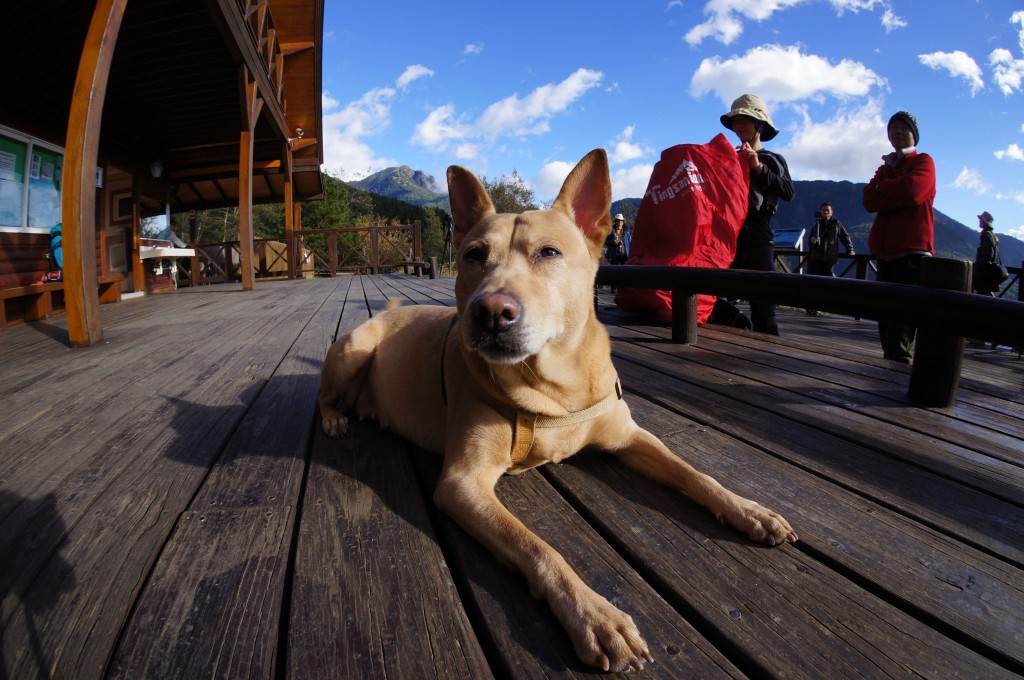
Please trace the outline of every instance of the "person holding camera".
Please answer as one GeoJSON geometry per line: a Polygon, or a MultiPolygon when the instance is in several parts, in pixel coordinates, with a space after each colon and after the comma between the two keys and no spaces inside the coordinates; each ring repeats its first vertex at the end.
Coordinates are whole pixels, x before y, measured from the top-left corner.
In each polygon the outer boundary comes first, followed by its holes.
{"type": "MultiPolygon", "coordinates": [[[[841,241],[847,254],[851,256],[855,254],[853,243],[849,234],[840,221],[834,217],[833,208],[829,202],[823,202],[815,216],[816,220],[810,231],[809,243],[810,243],[808,266],[809,275],[826,276],[834,276],[834,267],[838,260],[838,246],[841,241]]],[[[820,311],[808,309],[807,314],[813,316],[821,316],[820,311]]]]}

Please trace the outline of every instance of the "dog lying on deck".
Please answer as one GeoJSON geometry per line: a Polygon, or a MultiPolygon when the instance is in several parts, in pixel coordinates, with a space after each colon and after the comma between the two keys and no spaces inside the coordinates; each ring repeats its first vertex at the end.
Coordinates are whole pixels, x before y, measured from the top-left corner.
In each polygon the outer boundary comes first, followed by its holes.
{"type": "Polygon", "coordinates": [[[319,404],[324,432],[337,438],[347,430],[348,420],[337,405],[341,400],[361,418],[371,417],[423,448],[445,456],[434,500],[438,506],[498,557],[524,574],[533,593],[544,597],[568,633],[581,661],[606,670],[641,669],[652,656],[631,618],[585,584],[556,551],[531,532],[499,502],[494,489],[500,475],[563,460],[588,445],[600,447],[647,476],[679,490],[755,540],[773,545],[798,539],[783,517],[727,490],[710,477],[695,470],[632,420],[611,361],[609,335],[595,317],[593,286],[603,244],[610,230],[610,179],[606,153],[601,148],[588,153],[570,173],[551,209],[498,215],[480,181],[466,169],[453,165],[447,172],[457,254],[456,307],[405,306],[378,314],[336,342],[329,350],[322,371],[319,404]]]}

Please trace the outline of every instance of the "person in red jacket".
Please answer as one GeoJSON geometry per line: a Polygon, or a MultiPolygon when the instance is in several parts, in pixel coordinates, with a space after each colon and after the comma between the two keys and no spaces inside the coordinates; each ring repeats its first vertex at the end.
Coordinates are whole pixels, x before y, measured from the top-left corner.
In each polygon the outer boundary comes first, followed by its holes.
{"type": "MultiPolygon", "coordinates": [[[[877,262],[877,281],[919,285],[921,260],[934,254],[934,216],[933,205],[936,192],[936,178],[934,162],[928,154],[918,152],[919,133],[916,117],[905,111],[899,111],[890,118],[887,127],[888,138],[895,152],[883,156],[883,162],[863,191],[863,206],[869,212],[876,213],[868,238],[869,250],[877,262]]],[[[879,333],[885,358],[903,363],[911,363],[917,327],[901,321],[879,321],[879,333]]]]}

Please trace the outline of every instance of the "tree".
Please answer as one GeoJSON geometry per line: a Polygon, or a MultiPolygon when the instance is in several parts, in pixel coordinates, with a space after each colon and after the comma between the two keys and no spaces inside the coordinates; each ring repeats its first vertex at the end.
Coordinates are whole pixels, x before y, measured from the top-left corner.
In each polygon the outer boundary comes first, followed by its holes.
{"type": "Polygon", "coordinates": [[[518,213],[528,210],[539,210],[533,190],[514,169],[511,175],[504,175],[496,180],[489,180],[485,177],[481,177],[481,181],[492,201],[497,213],[518,213]]]}

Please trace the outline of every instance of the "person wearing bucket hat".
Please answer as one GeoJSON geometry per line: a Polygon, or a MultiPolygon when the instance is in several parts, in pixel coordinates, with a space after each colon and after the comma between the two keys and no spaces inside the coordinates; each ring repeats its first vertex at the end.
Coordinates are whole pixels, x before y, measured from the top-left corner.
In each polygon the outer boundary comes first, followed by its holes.
{"type": "MultiPolygon", "coordinates": [[[[936,193],[936,177],[934,161],[928,154],[916,151],[920,136],[917,119],[910,112],[898,111],[890,117],[887,126],[887,136],[894,151],[882,157],[883,162],[863,190],[863,206],[869,212],[876,213],[868,238],[869,249],[877,264],[877,281],[919,285],[921,259],[934,255],[934,200],[936,193]]],[[[885,358],[902,363],[911,363],[916,337],[916,327],[899,319],[878,322],[880,338],[885,358]]]]}
{"type": "Polygon", "coordinates": [[[994,218],[989,212],[985,211],[978,216],[981,231],[973,271],[973,291],[979,294],[993,296],[1004,279],[1001,275],[996,273],[1001,263],[998,252],[998,238],[994,232],[994,218]]]}
{"type": "MultiPolygon", "coordinates": [[[[720,117],[721,123],[736,134],[740,143],[736,150],[749,169],[750,177],[747,214],[737,238],[736,255],[730,268],[775,272],[774,247],[774,233],[771,222],[780,199],[790,201],[796,193],[785,160],[781,155],[764,149],[761,143],[774,139],[778,132],[761,97],[751,94],[744,94],[733,101],[730,111],[720,117]]],[[[774,304],[751,300],[750,305],[752,330],[779,335],[774,304]]]]}

